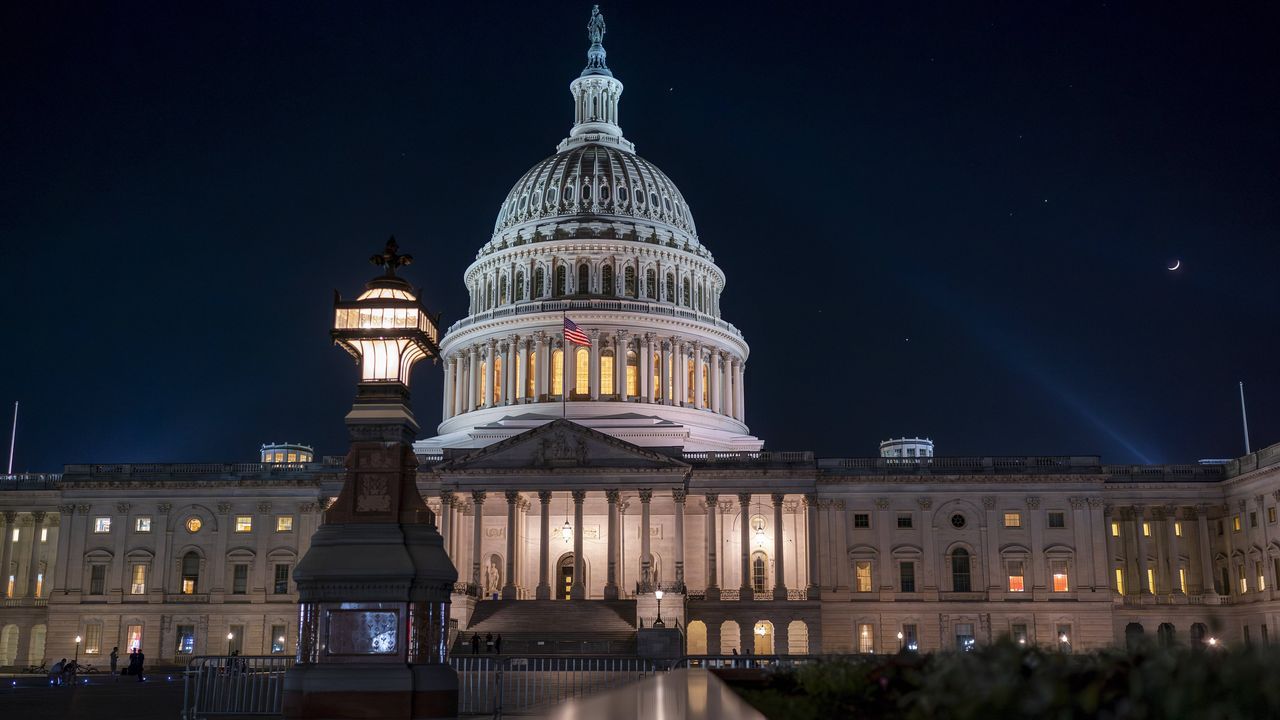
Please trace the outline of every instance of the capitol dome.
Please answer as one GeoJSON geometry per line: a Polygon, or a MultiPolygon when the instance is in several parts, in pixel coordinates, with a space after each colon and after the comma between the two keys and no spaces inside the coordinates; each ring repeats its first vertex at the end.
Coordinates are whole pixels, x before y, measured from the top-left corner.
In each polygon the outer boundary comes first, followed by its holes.
{"type": "Polygon", "coordinates": [[[463,275],[470,297],[467,316],[453,323],[439,342],[445,378],[442,419],[436,437],[418,441],[418,452],[430,455],[448,448],[481,447],[561,417],[639,445],[699,451],[758,451],[763,445],[745,425],[745,369],[749,348],[740,330],[721,317],[720,299],[727,279],[699,239],[689,205],[676,185],[659,168],[638,156],[619,125],[618,104],[624,87],[605,64],[603,17],[594,11],[587,68],[568,85],[574,104],[574,123],[554,155],[537,163],[516,182],[499,207],[492,234],[463,275]]]}
{"type": "Polygon", "coordinates": [[[698,252],[697,233],[688,204],[675,184],[656,166],[630,151],[598,144],[581,144],[553,155],[534,166],[514,185],[500,209],[494,226],[494,241],[486,249],[495,250],[508,230],[518,231],[523,225],[544,223],[551,219],[572,219],[592,221],[641,221],[662,224],[687,250],[698,252]]]}

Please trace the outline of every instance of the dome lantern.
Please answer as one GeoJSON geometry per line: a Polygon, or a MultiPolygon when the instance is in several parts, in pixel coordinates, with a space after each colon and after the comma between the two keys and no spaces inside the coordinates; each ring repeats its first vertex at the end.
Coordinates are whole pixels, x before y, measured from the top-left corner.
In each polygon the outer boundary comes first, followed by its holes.
{"type": "Polygon", "coordinates": [[[596,4],[592,11],[592,16],[587,27],[590,44],[587,64],[578,78],[569,85],[575,104],[575,120],[569,136],[557,148],[558,152],[587,143],[601,143],[634,152],[634,145],[624,138],[618,122],[618,106],[623,87],[606,65],[606,52],[602,44],[605,31],[604,17],[596,4]]]}

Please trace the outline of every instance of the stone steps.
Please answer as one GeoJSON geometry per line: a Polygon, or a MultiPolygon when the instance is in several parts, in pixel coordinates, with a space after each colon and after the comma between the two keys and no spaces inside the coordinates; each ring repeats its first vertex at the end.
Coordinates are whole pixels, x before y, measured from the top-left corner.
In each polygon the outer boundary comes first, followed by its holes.
{"type": "Polygon", "coordinates": [[[636,610],[635,601],[489,600],[476,603],[469,627],[459,633],[453,648],[454,655],[471,655],[471,636],[477,632],[481,637],[481,655],[487,652],[483,639],[486,634],[502,635],[502,654],[635,654],[636,610]]]}

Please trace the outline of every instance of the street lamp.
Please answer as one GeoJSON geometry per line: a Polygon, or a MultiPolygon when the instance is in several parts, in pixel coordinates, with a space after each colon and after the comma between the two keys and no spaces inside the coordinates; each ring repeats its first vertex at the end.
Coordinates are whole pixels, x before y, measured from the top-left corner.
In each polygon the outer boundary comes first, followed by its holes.
{"type": "Polygon", "coordinates": [[[664,593],[661,589],[657,589],[654,594],[657,601],[657,617],[653,624],[653,627],[665,627],[665,624],[662,619],[661,614],[661,601],[664,593]]]}
{"type": "Polygon", "coordinates": [[[896,635],[897,639],[899,642],[899,651],[901,652],[903,649],[904,632],[900,631],[896,635]]]}
{"type": "Polygon", "coordinates": [[[78,655],[82,638],[79,634],[75,638],[75,651],[74,662],[78,664],[78,655]]]}
{"type": "Polygon", "coordinates": [[[1213,647],[1217,647],[1218,642],[1216,637],[1210,637],[1207,642],[1209,646],[1213,647]]]}

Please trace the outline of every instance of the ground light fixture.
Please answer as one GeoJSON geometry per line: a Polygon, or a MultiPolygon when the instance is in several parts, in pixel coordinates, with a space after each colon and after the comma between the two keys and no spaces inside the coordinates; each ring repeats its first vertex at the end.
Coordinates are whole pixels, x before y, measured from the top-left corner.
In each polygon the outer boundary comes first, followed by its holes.
{"type": "Polygon", "coordinates": [[[661,612],[661,601],[665,593],[660,589],[654,591],[654,593],[657,603],[657,617],[653,624],[653,627],[665,627],[665,623],[662,619],[661,612]]]}

